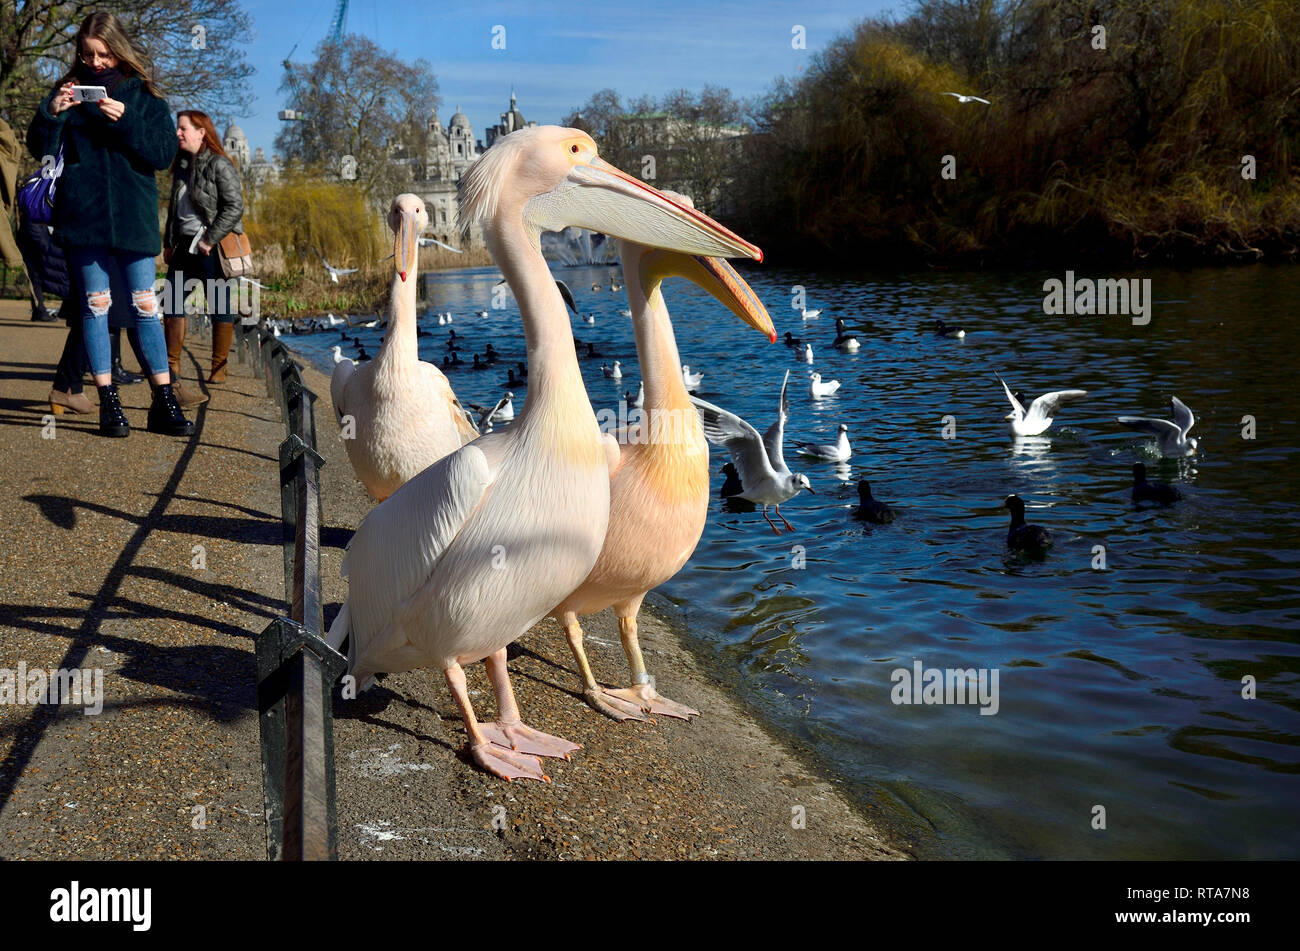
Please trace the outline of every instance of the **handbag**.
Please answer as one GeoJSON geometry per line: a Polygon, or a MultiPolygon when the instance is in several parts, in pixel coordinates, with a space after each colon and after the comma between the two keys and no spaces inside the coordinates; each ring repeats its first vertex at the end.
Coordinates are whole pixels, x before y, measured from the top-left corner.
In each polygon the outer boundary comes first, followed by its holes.
{"type": "Polygon", "coordinates": [[[252,268],[251,245],[246,235],[232,231],[220,240],[218,247],[218,255],[223,275],[227,278],[235,278],[251,274],[252,268]]]}
{"type": "Polygon", "coordinates": [[[61,144],[54,165],[50,166],[42,165],[41,169],[31,175],[22,182],[15,197],[21,211],[30,222],[47,225],[52,223],[58,180],[64,168],[64,152],[61,144]]]}

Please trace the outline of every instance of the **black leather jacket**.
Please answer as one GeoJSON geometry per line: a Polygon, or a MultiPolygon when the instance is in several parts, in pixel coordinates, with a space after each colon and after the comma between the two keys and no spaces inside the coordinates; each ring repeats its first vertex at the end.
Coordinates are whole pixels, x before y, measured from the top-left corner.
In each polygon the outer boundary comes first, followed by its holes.
{"type": "Polygon", "coordinates": [[[175,247],[182,243],[179,233],[176,207],[180,181],[186,180],[190,199],[205,227],[203,239],[214,246],[231,231],[242,233],[243,197],[238,171],[230,160],[205,147],[197,156],[182,154],[175,172],[164,233],[164,246],[175,247]]]}

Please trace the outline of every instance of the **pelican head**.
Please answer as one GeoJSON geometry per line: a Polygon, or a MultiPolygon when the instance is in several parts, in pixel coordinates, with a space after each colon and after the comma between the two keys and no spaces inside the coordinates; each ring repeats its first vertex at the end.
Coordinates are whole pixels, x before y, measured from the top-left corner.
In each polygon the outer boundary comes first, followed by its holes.
{"type": "Polygon", "coordinates": [[[698,255],[762,258],[761,250],[703,214],[680,203],[599,158],[593,138],[580,130],[555,126],[523,128],[500,139],[467,170],[460,183],[462,228],[468,229],[476,221],[488,222],[503,214],[519,214],[537,250],[541,231],[560,231],[569,226],[580,227],[643,244],[698,255]]]}
{"type": "Polygon", "coordinates": [[[387,219],[388,225],[395,233],[394,258],[395,269],[404,283],[408,274],[415,270],[418,245],[418,236],[429,223],[429,217],[423,201],[416,194],[404,193],[394,199],[387,219]]]}

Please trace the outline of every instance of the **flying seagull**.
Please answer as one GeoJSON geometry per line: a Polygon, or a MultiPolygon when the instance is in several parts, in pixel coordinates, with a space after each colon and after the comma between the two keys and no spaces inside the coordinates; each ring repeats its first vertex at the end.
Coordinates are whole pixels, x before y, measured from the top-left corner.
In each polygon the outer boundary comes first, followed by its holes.
{"type": "Polygon", "coordinates": [[[1086,391],[1076,389],[1048,392],[1034,400],[1026,410],[999,375],[995,373],[1004,390],[1013,410],[1005,418],[1011,421],[1011,431],[1020,436],[1036,436],[1046,431],[1052,424],[1054,415],[1062,402],[1080,398],[1087,395],[1086,391]]]}

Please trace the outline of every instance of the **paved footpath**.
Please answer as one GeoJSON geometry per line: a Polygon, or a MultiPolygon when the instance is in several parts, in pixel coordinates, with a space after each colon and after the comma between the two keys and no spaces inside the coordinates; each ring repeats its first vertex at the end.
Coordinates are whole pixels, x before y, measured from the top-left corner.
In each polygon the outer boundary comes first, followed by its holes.
{"type": "MultiPolygon", "coordinates": [[[[0,490],[7,513],[0,555],[0,670],[83,669],[89,685],[102,676],[103,711],[87,716],[80,706],[0,702],[0,859],[264,858],[253,638],[286,609],[280,535],[277,451],[285,430],[277,407],[247,366],[234,363],[227,385],[204,386],[213,398],[191,414],[198,432],[188,440],[144,431],[148,384],[120,388],[132,432],[126,440],[101,438],[95,416],[50,416],[45,399],[67,328],[29,322],[28,303],[0,300],[0,490]]],[[[335,701],[340,855],[343,859],[626,858],[906,858],[905,830],[912,823],[891,806],[862,811],[794,749],[768,733],[684,647],[668,625],[642,611],[641,634],[648,662],[667,694],[706,713],[691,724],[660,718],[657,724],[616,724],[584,706],[565,641],[554,623],[546,620],[513,647],[512,676],[527,722],[583,745],[570,762],[546,761],[553,784],[500,781],[477,770],[466,759],[463,726],[440,673],[425,670],[390,676],[356,701],[335,701]]],[[[316,394],[322,470],[322,571],[328,624],[347,592],[338,569],[346,542],[371,503],[351,472],[332,415],[327,378],[310,368],[303,375],[316,394]]],[[[585,622],[592,665],[603,683],[620,682],[626,671],[613,617],[607,612],[585,622]]],[[[194,381],[210,357],[206,336],[190,334],[183,359],[183,379],[194,381]]],[[[486,716],[493,707],[481,664],[468,671],[472,697],[486,716]]]]}

